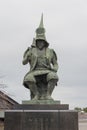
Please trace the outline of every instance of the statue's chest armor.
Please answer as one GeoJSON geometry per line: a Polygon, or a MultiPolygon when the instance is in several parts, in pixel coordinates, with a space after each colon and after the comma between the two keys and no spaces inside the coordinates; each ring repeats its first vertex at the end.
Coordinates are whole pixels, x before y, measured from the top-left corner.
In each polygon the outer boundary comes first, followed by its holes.
{"type": "Polygon", "coordinates": [[[37,57],[44,57],[46,54],[46,50],[45,49],[41,50],[38,49],[37,52],[37,57]]]}
{"type": "Polygon", "coordinates": [[[45,49],[41,50],[37,50],[37,61],[36,68],[47,68],[44,66],[48,64],[47,63],[46,53],[45,49]]]}

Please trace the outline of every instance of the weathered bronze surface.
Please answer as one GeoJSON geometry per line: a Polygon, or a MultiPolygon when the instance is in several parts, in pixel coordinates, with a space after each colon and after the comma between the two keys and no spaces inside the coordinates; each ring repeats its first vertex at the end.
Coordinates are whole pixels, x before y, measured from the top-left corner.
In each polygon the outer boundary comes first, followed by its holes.
{"type": "Polygon", "coordinates": [[[43,100],[53,100],[51,96],[52,93],[54,88],[57,84],[58,79],[57,72],[58,69],[57,56],[54,50],[49,48],[48,49],[49,44],[46,39],[45,34],[45,30],[43,24],[43,15],[42,15],[40,24],[38,28],[36,30],[36,38],[33,39],[33,43],[32,43],[31,47],[28,48],[25,52],[23,58],[23,65],[26,65],[28,62],[30,65],[30,71],[25,75],[23,83],[26,88],[30,89],[31,93],[31,97],[32,101],[43,100]]]}

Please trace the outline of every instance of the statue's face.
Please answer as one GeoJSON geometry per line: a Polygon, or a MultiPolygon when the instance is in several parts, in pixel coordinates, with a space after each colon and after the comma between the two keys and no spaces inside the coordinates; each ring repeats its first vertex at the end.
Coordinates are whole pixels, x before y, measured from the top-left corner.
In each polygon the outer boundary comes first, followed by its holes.
{"type": "Polygon", "coordinates": [[[41,50],[45,47],[45,41],[41,40],[37,40],[36,42],[36,46],[41,50]]]}

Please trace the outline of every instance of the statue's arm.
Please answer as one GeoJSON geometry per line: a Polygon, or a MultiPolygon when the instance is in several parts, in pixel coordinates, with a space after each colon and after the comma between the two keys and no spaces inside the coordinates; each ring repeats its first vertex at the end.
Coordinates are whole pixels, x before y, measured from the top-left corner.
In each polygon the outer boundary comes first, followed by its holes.
{"type": "Polygon", "coordinates": [[[30,48],[29,48],[24,52],[22,64],[25,65],[29,62],[29,54],[30,48]]]}
{"type": "Polygon", "coordinates": [[[58,65],[57,60],[57,56],[54,50],[52,50],[53,54],[52,61],[53,69],[52,67],[53,71],[57,72],[58,70],[58,65]]]}

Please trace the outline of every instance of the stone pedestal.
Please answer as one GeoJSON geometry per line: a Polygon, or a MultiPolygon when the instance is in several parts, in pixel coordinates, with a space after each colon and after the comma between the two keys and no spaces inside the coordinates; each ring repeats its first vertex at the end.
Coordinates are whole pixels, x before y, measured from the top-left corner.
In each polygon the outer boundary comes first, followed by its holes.
{"type": "Polygon", "coordinates": [[[43,105],[45,104],[41,105],[37,104],[27,105],[23,104],[18,106],[17,107],[16,105],[15,110],[10,110],[5,112],[5,130],[78,130],[78,113],[75,111],[71,111],[67,109],[69,108],[65,106],[68,106],[66,105],[61,104],[59,108],[59,105],[43,105]],[[59,109],[62,108],[62,110],[59,109]]]}
{"type": "Polygon", "coordinates": [[[55,104],[60,104],[60,101],[58,100],[40,100],[34,101],[30,100],[32,101],[28,100],[30,101],[26,100],[24,100],[23,99],[22,104],[52,104],[50,105],[55,104]]]}
{"type": "Polygon", "coordinates": [[[69,109],[69,105],[67,104],[28,104],[30,105],[26,104],[22,104],[20,105],[15,105],[14,108],[16,110],[68,110],[69,109]]]}

